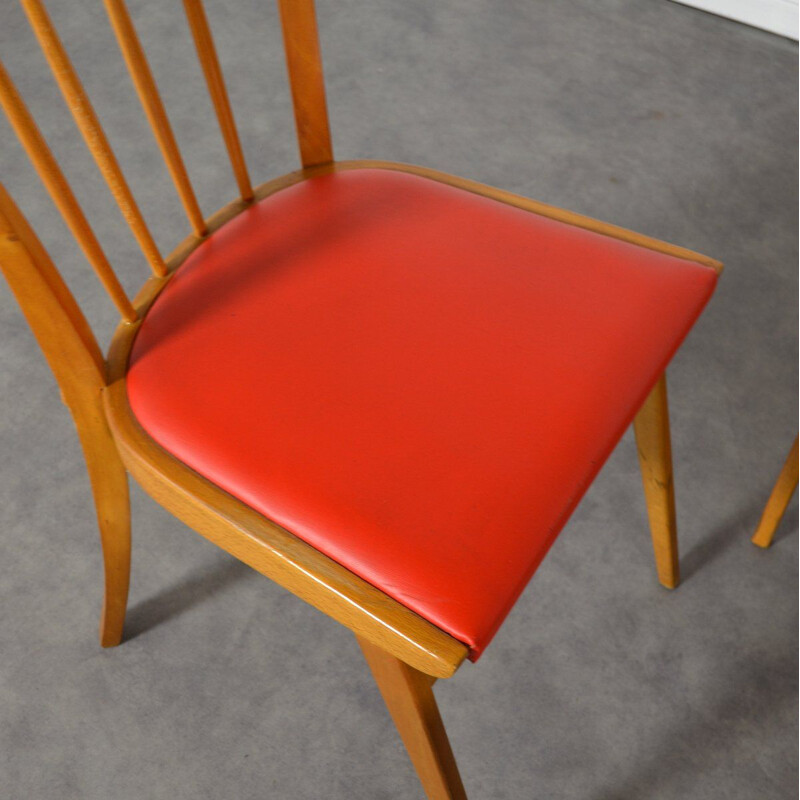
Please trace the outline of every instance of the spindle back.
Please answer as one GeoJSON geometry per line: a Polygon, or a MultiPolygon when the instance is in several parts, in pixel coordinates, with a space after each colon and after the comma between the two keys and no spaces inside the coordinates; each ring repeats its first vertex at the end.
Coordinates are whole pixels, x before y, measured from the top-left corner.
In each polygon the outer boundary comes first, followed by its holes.
{"type": "MultiPolygon", "coordinates": [[[[98,117],[51,20],[42,0],[20,0],[62,95],[87,146],[154,275],[162,277],[169,271],[141,212],[98,117]]],[[[302,166],[308,168],[332,162],[332,154],[316,20],[313,0],[278,0],[302,166]]],[[[4,65],[0,61],[0,104],[45,186],[100,281],[125,322],[135,322],[138,313],[118,279],[60,167],[4,65]]],[[[80,342],[85,342],[95,359],[99,350],[78,306],[45,251],[6,191],[0,186],[0,234],[3,238],[0,263],[29,321],[38,316],[30,304],[43,301],[19,292],[25,272],[63,313],[56,316],[80,342]]],[[[124,0],[102,0],[140,101],[197,241],[209,232],[143,48],[124,0]]],[[[254,193],[214,43],[202,0],[183,0],[184,9],[242,203],[253,202],[254,193]]]]}

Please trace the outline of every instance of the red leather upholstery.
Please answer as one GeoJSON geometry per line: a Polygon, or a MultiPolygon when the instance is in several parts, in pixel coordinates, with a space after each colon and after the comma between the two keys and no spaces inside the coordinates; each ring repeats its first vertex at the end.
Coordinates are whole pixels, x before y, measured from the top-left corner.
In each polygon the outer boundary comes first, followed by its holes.
{"type": "Polygon", "coordinates": [[[710,296],[717,277],[712,269],[579,229],[427,179],[389,170],[363,169],[314,178],[266,198],[220,230],[188,258],[144,320],[133,350],[127,387],[133,411],[149,434],[184,463],[469,646],[474,659],[486,646],[710,296]]]}

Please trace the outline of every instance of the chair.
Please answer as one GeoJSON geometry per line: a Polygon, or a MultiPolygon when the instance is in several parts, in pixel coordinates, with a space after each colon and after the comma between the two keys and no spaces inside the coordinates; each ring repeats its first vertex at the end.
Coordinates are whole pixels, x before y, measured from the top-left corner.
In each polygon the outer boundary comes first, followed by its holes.
{"type": "Polygon", "coordinates": [[[124,0],[103,0],[116,36],[193,232],[165,260],[158,251],[83,88],[40,0],[21,1],[71,112],[153,273],[132,301],[121,287],[69,186],[5,69],[0,66],[0,101],[37,171],[122,318],[105,359],[84,316],[38,239],[5,190],[0,188],[0,265],[54,372],[77,427],[92,484],[103,548],[106,582],[99,638],[105,648],[121,643],[127,598],[130,551],[128,472],[163,507],[217,545],[353,630],[430,800],[466,797],[432,691],[435,680],[452,676],[465,659],[478,659],[608,455],[632,421],[635,428],[659,581],[673,589],[679,580],[665,368],[712,293],[722,264],[696,253],[503,191],[421,167],[377,161],[333,161],[313,0],[279,0],[302,169],[252,188],[201,0],[183,2],[240,196],[206,220],[200,209],[124,0]]]}
{"type": "Polygon", "coordinates": [[[795,437],[793,444],[765,506],[757,528],[751,540],[756,545],[763,548],[767,548],[771,545],[775,532],[798,485],[798,437],[795,437]]]}

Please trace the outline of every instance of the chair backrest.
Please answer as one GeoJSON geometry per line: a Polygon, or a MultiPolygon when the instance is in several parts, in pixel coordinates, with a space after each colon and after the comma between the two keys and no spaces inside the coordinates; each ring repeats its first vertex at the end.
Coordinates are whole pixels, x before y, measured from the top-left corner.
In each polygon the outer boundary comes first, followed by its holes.
{"type": "MultiPolygon", "coordinates": [[[[0,265],[64,391],[66,383],[104,381],[103,359],[95,339],[77,303],[30,226],[0,182],[0,265]]],[[[41,0],[20,0],[63,96],[83,138],[155,276],[164,276],[168,270],[137,204],[97,116],[41,0]]],[[[278,0],[302,168],[328,164],[333,159],[315,14],[314,0],[278,0]]],[[[115,274],[64,175],[6,69],[0,61],[0,103],[45,186],[100,281],[125,322],[135,322],[138,313],[115,274]]],[[[208,231],[151,70],[124,0],[102,0],[140,100],[194,234],[200,241],[208,231]]],[[[242,201],[252,202],[254,193],[202,0],[183,0],[185,13],[242,201]]]]}

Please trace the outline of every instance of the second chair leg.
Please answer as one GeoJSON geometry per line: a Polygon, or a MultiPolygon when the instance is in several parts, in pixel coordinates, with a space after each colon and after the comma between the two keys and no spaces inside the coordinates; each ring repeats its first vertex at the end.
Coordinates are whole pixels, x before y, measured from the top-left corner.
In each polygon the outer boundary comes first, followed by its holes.
{"type": "Polygon", "coordinates": [[[757,529],[752,539],[753,543],[761,547],[765,548],[770,546],[776,529],[798,484],[798,439],[795,438],[793,445],[765,507],[757,529]]]}
{"type": "Polygon", "coordinates": [[[466,796],[432,689],[434,679],[414,669],[375,645],[357,636],[365,657],[399,733],[404,743],[429,800],[466,800],[466,796]]]}
{"type": "Polygon", "coordinates": [[[671,589],[677,587],[680,579],[678,553],[676,515],[673,481],[671,449],[666,380],[663,374],[634,419],[634,427],[645,495],[659,581],[666,587],[671,589]]]}

